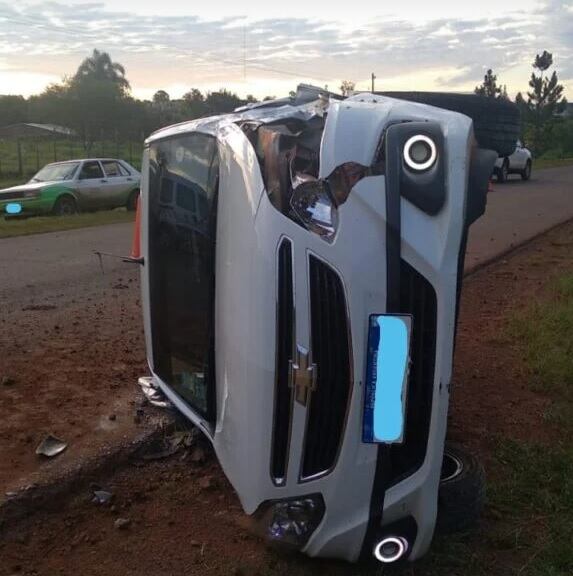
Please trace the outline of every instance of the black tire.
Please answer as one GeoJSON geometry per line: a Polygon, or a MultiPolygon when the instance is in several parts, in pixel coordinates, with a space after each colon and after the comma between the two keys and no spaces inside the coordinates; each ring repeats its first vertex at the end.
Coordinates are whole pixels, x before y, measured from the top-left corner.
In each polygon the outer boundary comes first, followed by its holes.
{"type": "Polygon", "coordinates": [[[487,98],[483,96],[435,92],[379,92],[378,94],[400,99],[417,102],[434,106],[465,114],[473,120],[475,137],[480,147],[496,151],[499,156],[510,156],[514,151],[520,131],[520,113],[516,105],[509,101],[505,100],[487,98]]]}
{"type": "Polygon", "coordinates": [[[446,446],[442,468],[442,477],[439,488],[438,497],[438,511],[436,529],[437,533],[446,534],[468,530],[477,526],[485,501],[485,473],[483,467],[477,458],[458,447],[446,446]]]}
{"type": "Polygon", "coordinates": [[[57,216],[68,216],[78,213],[76,201],[72,196],[68,195],[58,197],[52,209],[53,214],[57,216]]]}
{"type": "Polygon", "coordinates": [[[135,211],[137,207],[137,203],[140,191],[138,190],[133,190],[130,194],[126,203],[126,209],[129,211],[135,211]]]}
{"type": "Polygon", "coordinates": [[[531,160],[528,160],[525,167],[523,171],[521,171],[521,176],[522,180],[526,181],[530,179],[532,166],[531,160]]]}
{"type": "Polygon", "coordinates": [[[497,180],[499,183],[503,183],[507,181],[509,172],[509,168],[508,161],[509,160],[505,159],[502,164],[502,167],[497,170],[497,180]]]}

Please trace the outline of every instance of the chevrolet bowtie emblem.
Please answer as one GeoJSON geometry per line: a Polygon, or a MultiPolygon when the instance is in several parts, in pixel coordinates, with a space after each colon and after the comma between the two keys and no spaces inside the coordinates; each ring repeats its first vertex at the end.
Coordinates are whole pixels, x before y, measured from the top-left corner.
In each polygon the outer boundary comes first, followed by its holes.
{"type": "Polygon", "coordinates": [[[316,365],[309,361],[309,351],[301,346],[297,345],[296,356],[296,360],[289,362],[290,373],[289,376],[289,386],[294,388],[296,401],[305,406],[307,405],[310,393],[316,389],[316,365]]]}

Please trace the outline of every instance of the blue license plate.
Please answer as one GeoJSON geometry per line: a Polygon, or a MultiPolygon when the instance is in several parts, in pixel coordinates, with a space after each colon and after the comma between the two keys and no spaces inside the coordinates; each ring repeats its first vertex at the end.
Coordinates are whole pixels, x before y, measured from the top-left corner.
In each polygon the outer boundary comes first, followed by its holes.
{"type": "Polygon", "coordinates": [[[404,435],[406,397],[410,357],[410,340],[412,321],[411,315],[400,315],[380,314],[370,316],[369,325],[363,427],[363,441],[367,443],[403,443],[404,435]]]}

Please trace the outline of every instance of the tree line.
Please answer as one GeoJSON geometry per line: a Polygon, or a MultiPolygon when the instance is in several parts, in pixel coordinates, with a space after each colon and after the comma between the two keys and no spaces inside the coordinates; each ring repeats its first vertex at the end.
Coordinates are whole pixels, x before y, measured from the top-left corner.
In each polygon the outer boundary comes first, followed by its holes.
{"type": "MultiPolygon", "coordinates": [[[[522,138],[537,157],[542,156],[549,158],[561,158],[573,156],[573,117],[565,115],[568,103],[563,94],[564,89],[558,78],[557,71],[548,71],[553,65],[553,55],[546,50],[542,54],[537,54],[532,64],[533,69],[529,81],[529,89],[525,95],[520,92],[516,94],[515,102],[520,110],[522,122],[522,138]]],[[[481,96],[495,99],[499,98],[509,100],[506,86],[499,83],[492,69],[488,69],[481,84],[475,88],[474,92],[481,96]]]]}
{"type": "Polygon", "coordinates": [[[25,98],[21,96],[0,96],[0,126],[24,122],[55,124],[70,128],[83,143],[85,151],[89,153],[95,142],[103,140],[141,140],[158,128],[175,123],[200,117],[229,112],[242,105],[257,101],[251,94],[245,99],[226,89],[204,93],[193,87],[181,99],[172,100],[163,89],[155,93],[152,101],[133,98],[124,67],[111,59],[108,53],[94,50],[92,54],[82,62],[73,76],[65,78],[61,83],[51,84],[40,94],[25,98]]]}
{"type": "MultiPolygon", "coordinates": [[[[56,124],[70,128],[82,142],[87,154],[95,142],[103,140],[141,140],[158,128],[171,124],[205,116],[230,112],[239,106],[258,101],[252,94],[243,99],[227,89],[204,93],[193,87],[179,99],[171,99],[166,91],[158,90],[150,101],[133,98],[124,66],[112,60],[107,52],[95,50],[80,65],[75,74],[47,87],[41,94],[25,98],[21,96],[0,96],[0,126],[23,122],[56,124]]],[[[515,100],[522,114],[522,137],[536,155],[573,156],[573,118],[560,117],[567,105],[556,71],[548,72],[553,64],[552,54],[545,51],[535,57],[529,84],[530,89],[525,95],[518,93],[515,100]]],[[[490,68],[480,85],[475,87],[475,93],[484,97],[509,99],[506,86],[498,83],[497,77],[490,68]]],[[[352,81],[344,80],[340,87],[341,94],[348,95],[356,87],[352,81]]],[[[263,100],[273,99],[272,95],[263,100]]]]}

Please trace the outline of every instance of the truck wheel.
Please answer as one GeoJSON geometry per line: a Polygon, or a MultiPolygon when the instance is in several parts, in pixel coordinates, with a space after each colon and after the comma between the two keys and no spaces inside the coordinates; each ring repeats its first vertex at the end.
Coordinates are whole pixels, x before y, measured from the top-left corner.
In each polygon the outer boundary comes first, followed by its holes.
{"type": "Polygon", "coordinates": [[[475,137],[480,147],[493,150],[503,157],[509,156],[514,152],[520,129],[520,115],[518,107],[508,100],[494,99],[476,95],[471,95],[435,92],[378,92],[378,94],[401,99],[430,105],[465,114],[473,120],[475,137]]]}
{"type": "Polygon", "coordinates": [[[448,534],[467,530],[477,525],[485,500],[485,472],[480,462],[472,455],[457,447],[445,446],[441,477],[438,495],[438,509],[436,531],[443,534],[448,534]]]}
{"type": "Polygon", "coordinates": [[[522,180],[526,181],[530,179],[532,166],[531,160],[528,160],[524,169],[521,173],[521,176],[522,180]]]}
{"type": "Polygon", "coordinates": [[[503,183],[507,181],[508,176],[509,172],[508,163],[507,159],[505,159],[502,164],[502,166],[497,172],[497,180],[499,183],[503,183]]]}
{"type": "Polygon", "coordinates": [[[72,215],[77,213],[77,207],[75,199],[68,195],[58,197],[55,203],[52,210],[53,214],[57,216],[65,216],[72,215]]]}
{"type": "Polygon", "coordinates": [[[130,194],[127,201],[126,205],[126,209],[129,211],[135,211],[137,207],[137,203],[139,195],[139,190],[133,190],[130,194]]]}

